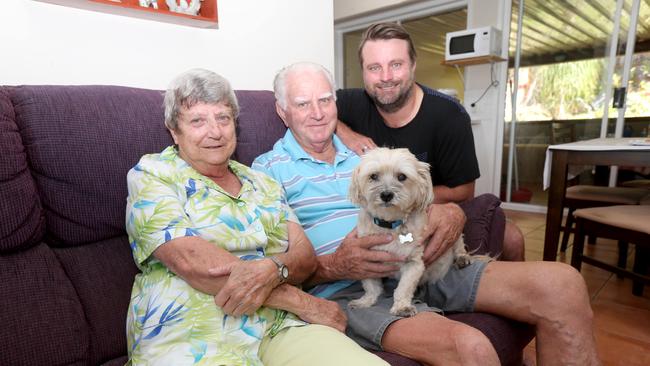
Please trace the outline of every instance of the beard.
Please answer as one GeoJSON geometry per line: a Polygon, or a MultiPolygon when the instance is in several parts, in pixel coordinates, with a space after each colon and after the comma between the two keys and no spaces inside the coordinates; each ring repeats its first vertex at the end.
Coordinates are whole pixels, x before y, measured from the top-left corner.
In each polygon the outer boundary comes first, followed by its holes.
{"type": "MultiPolygon", "coordinates": [[[[392,113],[397,111],[405,105],[412,93],[414,83],[412,78],[409,78],[406,82],[403,88],[400,89],[397,95],[390,95],[380,96],[379,93],[370,92],[367,88],[366,90],[368,94],[378,108],[387,113],[392,113]]],[[[381,83],[376,86],[379,88],[389,86],[394,86],[394,81],[389,83],[381,83]]]]}

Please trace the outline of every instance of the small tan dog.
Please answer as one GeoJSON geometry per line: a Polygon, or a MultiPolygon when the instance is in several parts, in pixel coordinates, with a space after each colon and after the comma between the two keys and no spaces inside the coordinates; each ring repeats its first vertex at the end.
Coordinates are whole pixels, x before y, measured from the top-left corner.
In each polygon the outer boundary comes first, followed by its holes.
{"type": "MultiPolygon", "coordinates": [[[[470,263],[472,257],[467,253],[462,237],[456,243],[426,269],[422,258],[425,245],[424,229],[427,224],[427,208],[433,201],[433,189],[429,171],[429,164],[420,161],[406,149],[377,148],[366,153],[353,173],[349,192],[350,200],[361,207],[357,226],[359,236],[389,233],[393,235],[393,241],[387,244],[374,247],[373,249],[387,251],[406,258],[400,265],[400,270],[396,277],[400,281],[394,292],[394,303],[390,310],[391,314],[401,316],[413,316],[418,312],[412,304],[412,299],[418,285],[424,283],[432,283],[443,277],[453,264],[463,267],[470,263]]],[[[383,291],[382,279],[367,279],[362,281],[365,293],[362,297],[349,303],[350,308],[361,308],[373,306],[383,291]]]]}

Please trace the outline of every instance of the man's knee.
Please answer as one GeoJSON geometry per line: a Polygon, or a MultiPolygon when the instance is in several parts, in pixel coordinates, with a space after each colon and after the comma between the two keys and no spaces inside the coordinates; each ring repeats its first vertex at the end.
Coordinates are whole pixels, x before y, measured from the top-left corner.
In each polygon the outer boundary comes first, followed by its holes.
{"type": "Polygon", "coordinates": [[[481,331],[472,327],[463,324],[459,324],[450,334],[450,338],[453,342],[451,351],[458,355],[461,364],[498,364],[498,357],[495,350],[490,341],[481,331]]]}
{"type": "Polygon", "coordinates": [[[544,269],[539,275],[543,280],[536,281],[535,286],[536,289],[534,297],[540,300],[540,309],[545,309],[546,312],[554,312],[557,316],[568,315],[589,319],[593,316],[591,309],[587,287],[582,275],[574,268],[566,264],[558,262],[544,262],[544,269]]]}
{"type": "Polygon", "coordinates": [[[503,247],[503,251],[500,259],[507,261],[525,261],[525,241],[523,233],[521,231],[514,223],[507,221],[505,227],[503,247]]]}
{"type": "Polygon", "coordinates": [[[482,332],[468,325],[429,313],[419,313],[416,317],[403,319],[394,323],[389,327],[382,340],[383,349],[394,352],[426,364],[439,364],[450,365],[463,364],[498,365],[498,357],[490,341],[482,332]],[[435,328],[435,332],[430,331],[435,328]]]}

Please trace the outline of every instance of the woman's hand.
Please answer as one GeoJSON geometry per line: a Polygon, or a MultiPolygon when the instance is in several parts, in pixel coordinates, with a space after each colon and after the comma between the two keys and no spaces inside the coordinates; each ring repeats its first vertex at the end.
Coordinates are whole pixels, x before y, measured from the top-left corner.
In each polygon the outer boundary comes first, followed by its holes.
{"type": "Polygon", "coordinates": [[[255,261],[238,261],[230,263],[222,267],[214,268],[209,270],[210,276],[220,276],[229,275],[228,280],[214,297],[215,304],[221,308],[225,314],[234,316],[251,315],[261,307],[269,296],[273,289],[281,283],[277,275],[277,267],[271,260],[264,259],[255,261]]]}

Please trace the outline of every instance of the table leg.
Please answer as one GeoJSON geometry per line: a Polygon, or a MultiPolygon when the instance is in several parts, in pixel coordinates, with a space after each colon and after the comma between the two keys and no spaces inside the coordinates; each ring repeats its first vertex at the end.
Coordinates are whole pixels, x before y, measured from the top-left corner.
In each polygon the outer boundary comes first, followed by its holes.
{"type": "Polygon", "coordinates": [[[563,212],[563,203],[566,187],[567,165],[569,151],[563,150],[552,150],[552,161],[550,183],[548,195],[548,199],[546,223],[544,247],[543,259],[547,261],[556,261],[560,229],[563,212]]]}

